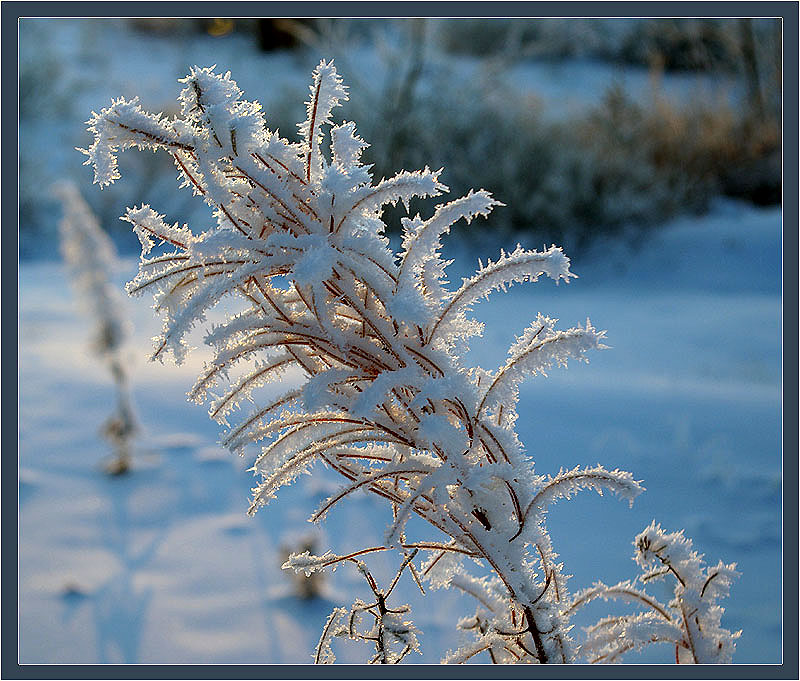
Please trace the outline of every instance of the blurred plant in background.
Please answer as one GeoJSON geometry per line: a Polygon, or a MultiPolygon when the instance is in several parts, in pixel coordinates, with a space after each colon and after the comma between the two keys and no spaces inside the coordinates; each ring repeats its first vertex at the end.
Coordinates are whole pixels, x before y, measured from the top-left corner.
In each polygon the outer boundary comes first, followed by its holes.
{"type": "Polygon", "coordinates": [[[59,225],[61,240],[61,251],[85,314],[96,322],[91,348],[98,358],[108,364],[116,388],[116,408],[102,428],[102,435],[113,445],[114,457],[106,463],[105,470],[112,475],[125,474],[131,467],[131,440],[138,427],[132,404],[127,369],[122,350],[126,338],[130,333],[130,324],[123,314],[125,303],[120,291],[114,287],[112,280],[119,268],[116,249],[73,183],[64,181],[55,186],[55,193],[63,203],[64,216],[59,225]]]}

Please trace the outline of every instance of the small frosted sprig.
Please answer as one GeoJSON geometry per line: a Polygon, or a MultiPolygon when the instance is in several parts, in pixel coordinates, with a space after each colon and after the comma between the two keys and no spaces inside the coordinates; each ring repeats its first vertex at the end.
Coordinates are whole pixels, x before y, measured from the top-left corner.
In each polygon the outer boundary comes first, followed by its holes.
{"type": "MultiPolygon", "coordinates": [[[[416,549],[406,555],[389,586],[384,589],[380,588],[366,564],[352,556],[346,557],[321,557],[330,564],[345,560],[353,563],[368,585],[375,599],[369,603],[357,598],[349,609],[338,607],[331,613],[325,625],[315,653],[315,663],[334,663],[335,655],[331,645],[335,637],[347,638],[352,641],[372,644],[375,652],[369,660],[369,664],[398,664],[411,652],[421,653],[418,637],[420,632],[406,617],[411,611],[407,604],[390,607],[387,602],[404,571],[408,568],[413,571],[411,562],[417,553],[416,549]],[[372,617],[371,625],[365,624],[365,614],[372,617]]],[[[304,554],[293,557],[283,565],[305,570],[304,564],[315,563],[313,570],[318,568],[321,562],[304,554]]]]}
{"type": "Polygon", "coordinates": [[[668,643],[674,645],[676,661],[695,663],[730,663],[735,649],[735,643],[741,632],[732,633],[721,626],[722,608],[717,601],[729,595],[731,582],[738,575],[733,564],[705,565],[701,555],[692,550],[692,542],[680,532],[668,533],[654,522],[634,539],[635,559],[645,572],[636,582],[625,581],[609,587],[599,582],[590,588],[576,593],[570,606],[570,612],[597,598],[622,600],[647,607],[640,615],[605,618],[587,630],[587,636],[581,647],[582,653],[594,662],[614,662],[627,652],[638,650],[651,643],[668,643]],[[668,604],[662,604],[643,590],[649,581],[669,579],[674,581],[674,599],[668,604]]]}

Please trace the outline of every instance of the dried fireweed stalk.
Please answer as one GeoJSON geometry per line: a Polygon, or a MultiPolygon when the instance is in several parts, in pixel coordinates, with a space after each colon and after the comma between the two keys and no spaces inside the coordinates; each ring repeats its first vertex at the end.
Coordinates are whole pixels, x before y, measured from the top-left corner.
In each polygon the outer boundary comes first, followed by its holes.
{"type": "MultiPolygon", "coordinates": [[[[218,225],[200,234],[166,220],[147,205],[129,209],[123,219],[131,223],[144,248],[139,273],[127,288],[132,295],[152,291],[165,322],[152,357],[171,353],[179,363],[187,352],[184,337],[222,298],[237,297],[248,309],[211,328],[205,339],[215,353],[189,394],[195,402],[210,400],[210,416],[226,426],[221,442],[236,453],[258,444],[254,469],[262,479],[254,490],[250,513],[269,502],[279,489],[320,461],[340,474],[345,484],[310,516],[315,522],[354,491],[365,490],[385,500],[393,514],[382,544],[343,555],[293,555],[283,567],[309,572],[355,561],[378,600],[331,614],[317,651],[316,661],[332,661],[331,635],[378,639],[374,662],[398,661],[417,645],[413,627],[381,601],[392,589],[380,590],[357,556],[395,549],[403,554],[403,565],[417,582],[458,589],[476,598],[477,614],[459,623],[475,639],[443,660],[460,663],[483,653],[494,662],[564,663],[585,660],[609,661],[648,642],[666,641],[691,652],[691,662],[726,661],[733,649],[732,634],[720,628],[718,598],[724,595],[734,566],[720,566],[705,589],[696,590],[701,569],[688,557],[691,569],[672,563],[685,582],[674,606],[660,606],[631,584],[632,600],[648,606],[643,615],[590,628],[584,644],[572,640],[570,618],[580,602],[570,597],[545,524],[548,505],[581,489],[608,490],[631,502],[643,489],[630,473],[596,467],[560,471],[554,476],[536,474],[514,430],[520,381],[602,347],[603,334],[590,324],[558,331],[554,320],[540,314],[512,345],[505,363],[494,371],[464,366],[462,359],[468,340],[483,328],[468,315],[474,303],[501,288],[547,276],[558,282],[573,277],[561,248],[505,251],[454,290],[447,287],[440,240],[455,222],[488,215],[499,202],[483,189],[438,206],[430,217],[403,218],[402,252],[393,254],[384,233],[382,207],[418,197],[436,197],[447,191],[434,170],[404,171],[375,183],[360,157],[366,145],[351,122],[333,124],[331,113],[348,94],[332,64],[322,61],[315,70],[298,143],[267,129],[259,104],[245,100],[230,75],[195,67],[183,81],[181,116],[170,119],[145,112],[137,101],[119,99],[88,121],[95,140],[86,153],[101,187],[119,178],[116,153],[130,147],[166,150],[174,159],[182,181],[213,208],[218,225]],[[306,375],[304,383],[266,404],[258,404],[233,421],[233,410],[256,390],[292,367],[306,375]],[[412,515],[425,520],[446,539],[406,537],[406,523],[412,515]],[[484,566],[485,575],[475,576],[463,564],[464,557],[484,566]],[[369,633],[356,626],[367,611],[376,619],[369,633]],[[158,241],[175,250],[145,258],[158,241]],[[417,550],[429,555],[422,565],[413,564],[417,550]]],[[[625,589],[596,586],[596,596],[609,597],[625,589]]],[[[673,555],[665,548],[655,560],[673,555]]]]}

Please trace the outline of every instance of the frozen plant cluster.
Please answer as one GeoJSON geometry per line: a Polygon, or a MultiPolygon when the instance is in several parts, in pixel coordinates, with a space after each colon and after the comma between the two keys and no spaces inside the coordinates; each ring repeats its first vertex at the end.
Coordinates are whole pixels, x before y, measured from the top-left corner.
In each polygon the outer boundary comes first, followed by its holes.
{"type": "Polygon", "coordinates": [[[246,100],[229,74],[195,66],[183,81],[180,116],[169,118],[144,111],[137,100],[117,99],[88,122],[95,141],[85,152],[101,187],[118,179],[117,152],[132,147],[167,151],[173,158],[184,184],[211,206],[218,224],[202,233],[168,222],[147,204],[129,209],[125,215],[143,244],[140,272],[127,288],[132,295],[151,291],[165,322],[152,357],[185,358],[186,336],[221,299],[237,298],[246,308],[207,331],[205,340],[215,353],[188,395],[197,402],[210,401],[209,415],[225,426],[221,442],[236,453],[256,447],[255,470],[262,480],[253,491],[251,514],[271,500],[280,489],[319,462],[339,473],[344,484],[310,515],[315,522],[360,489],[384,499],[392,514],[382,543],[345,554],[295,554],[283,566],[307,573],[353,563],[367,581],[376,601],[333,611],[316,652],[317,662],[334,661],[332,643],[338,635],[374,645],[373,662],[398,662],[419,645],[406,606],[390,607],[386,600],[406,569],[421,588],[456,588],[476,598],[476,613],[458,622],[468,642],[443,660],[462,663],[484,652],[493,663],[566,663],[585,660],[609,661],[650,642],[667,642],[696,662],[729,661],[734,637],[720,626],[718,598],[725,595],[734,566],[719,566],[708,573],[683,539],[651,527],[638,541],[641,562],[655,562],[681,583],[674,603],[663,606],[632,582],[571,596],[544,521],[550,504],[582,490],[609,491],[630,502],[644,489],[629,473],[596,466],[539,475],[515,433],[519,383],[601,347],[604,335],[590,324],[560,331],[555,320],[539,314],[513,344],[504,363],[493,371],[463,364],[469,341],[483,329],[469,314],[476,301],[511,285],[544,277],[569,282],[569,261],[560,248],[503,252],[455,288],[446,281],[440,242],[455,222],[488,215],[499,202],[483,189],[437,206],[432,215],[403,218],[402,252],[391,251],[381,216],[385,206],[446,193],[438,171],[404,171],[375,183],[360,155],[366,146],[352,122],[333,123],[332,112],[348,94],[332,63],[321,62],[315,69],[298,141],[293,142],[268,129],[258,104],[246,100]],[[582,640],[575,639],[570,616],[586,601],[620,596],[643,606],[642,614],[600,621],[582,640]],[[400,551],[403,562],[391,586],[380,589],[362,560],[379,551],[400,551]],[[294,368],[304,380],[266,404],[256,400],[254,391],[294,368]],[[427,522],[431,534],[408,537],[413,515],[427,522]],[[362,621],[368,612],[374,620],[370,628],[362,621]]]}

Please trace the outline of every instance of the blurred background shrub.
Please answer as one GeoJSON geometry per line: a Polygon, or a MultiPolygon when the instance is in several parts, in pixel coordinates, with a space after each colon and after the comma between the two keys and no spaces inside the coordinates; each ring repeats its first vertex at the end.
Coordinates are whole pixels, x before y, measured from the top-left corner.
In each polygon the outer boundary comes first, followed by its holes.
{"type": "MultiPolygon", "coordinates": [[[[229,69],[248,97],[264,102],[269,125],[291,135],[303,114],[297,95],[319,57],[334,57],[351,88],[351,99],[338,114],[357,123],[376,177],[389,176],[401,168],[444,167],[443,180],[456,195],[483,186],[508,205],[492,216],[491,228],[504,236],[512,232],[533,243],[561,243],[574,254],[602,235],[640,236],[675,214],[704,212],[715,197],[726,195],[762,204],[780,203],[781,21],[764,19],[419,19],[390,20],[320,19],[154,19],[23,20],[20,32],[20,255],[45,255],[57,214],[40,187],[64,175],[90,174],[73,148],[87,144],[84,122],[91,111],[126,93],[126,63],[131,80],[162,79],[143,94],[147,108],[176,114],[177,80],[195,63],[229,69]],[[537,82],[541,69],[567,64],[576,77],[570,106],[562,105],[551,84],[537,82]],[[107,58],[108,44],[120,51],[136,45],[170,56],[159,64],[107,58]],[[703,79],[677,97],[670,83],[687,72],[703,79]],[[600,92],[585,91],[597,69],[605,76],[600,92]],[[629,88],[631,72],[647,86],[629,88]],[[276,73],[297,75],[276,83],[276,73]]],[[[123,250],[136,246],[117,218],[124,206],[146,200],[173,219],[203,225],[209,214],[199,212],[188,191],[175,191],[175,169],[166,155],[124,155],[126,181],[86,197],[123,250]]],[[[388,220],[398,229],[400,208],[388,220]]]]}

